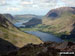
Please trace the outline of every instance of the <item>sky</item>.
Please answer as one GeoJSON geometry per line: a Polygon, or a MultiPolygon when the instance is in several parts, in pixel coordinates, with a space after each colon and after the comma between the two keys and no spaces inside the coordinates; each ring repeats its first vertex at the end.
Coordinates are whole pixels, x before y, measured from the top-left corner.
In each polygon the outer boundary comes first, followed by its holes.
{"type": "Polygon", "coordinates": [[[45,14],[49,12],[47,11],[51,11],[49,10],[61,7],[75,7],[75,3],[74,5],[75,0],[0,0],[0,13],[3,13],[1,14],[7,13],[15,15],[28,14],[42,15],[46,15],[45,14]]]}

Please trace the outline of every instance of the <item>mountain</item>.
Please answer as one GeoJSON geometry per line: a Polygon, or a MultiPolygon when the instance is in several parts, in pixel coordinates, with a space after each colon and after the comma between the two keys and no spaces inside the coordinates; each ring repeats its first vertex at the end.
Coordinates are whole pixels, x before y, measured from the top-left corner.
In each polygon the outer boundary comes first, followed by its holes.
{"type": "MultiPolygon", "coordinates": [[[[74,26],[75,22],[75,7],[59,7],[61,8],[57,8],[49,11],[46,16],[43,17],[42,21],[42,25],[46,26],[47,27],[43,28],[43,31],[48,32],[50,32],[54,34],[59,36],[64,35],[70,35],[73,30],[74,31],[73,33],[75,33],[75,31],[72,29],[74,29],[75,28],[75,24],[74,26]]],[[[72,35],[72,37],[73,37],[73,36],[72,35]]]]}
{"type": "Polygon", "coordinates": [[[29,20],[35,17],[38,18],[40,18],[41,20],[42,16],[39,16],[31,14],[25,14],[23,15],[15,15],[15,18],[18,20],[29,20]]]}
{"type": "MultiPolygon", "coordinates": [[[[29,43],[39,44],[43,42],[37,37],[32,35],[33,35],[22,32],[17,28],[8,19],[6,19],[6,17],[4,15],[0,14],[0,52],[7,52],[6,50],[8,50],[9,51],[11,48],[13,49],[14,48],[15,49],[16,47],[19,47],[20,48],[20,47],[23,47],[25,45],[29,43]],[[10,44],[10,43],[12,43],[10,44]],[[15,47],[15,46],[17,46],[15,47]],[[12,45],[12,46],[11,45],[12,45]],[[3,49],[2,49],[3,48],[3,49]]],[[[0,54],[1,54],[1,53],[0,54]]]]}
{"type": "Polygon", "coordinates": [[[57,8],[52,10],[47,13],[46,17],[53,18],[58,18],[62,16],[60,15],[63,15],[65,13],[70,13],[75,14],[75,8],[73,7],[60,7],[62,8],[57,8]]]}
{"type": "Polygon", "coordinates": [[[3,14],[10,22],[15,23],[16,22],[15,17],[14,17],[10,14],[3,14]]]}
{"type": "Polygon", "coordinates": [[[25,25],[27,27],[32,27],[42,23],[42,20],[35,17],[33,18],[27,22],[25,23],[22,24],[25,25]]]}

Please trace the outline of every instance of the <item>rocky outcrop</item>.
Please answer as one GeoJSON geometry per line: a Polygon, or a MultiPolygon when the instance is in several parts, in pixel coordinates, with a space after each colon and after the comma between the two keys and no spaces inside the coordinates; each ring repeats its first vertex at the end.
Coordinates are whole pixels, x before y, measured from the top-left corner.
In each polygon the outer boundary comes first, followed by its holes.
{"type": "Polygon", "coordinates": [[[65,42],[56,47],[56,49],[60,49],[62,51],[67,52],[65,51],[69,52],[72,52],[73,51],[74,53],[75,49],[75,43],[71,42],[65,42]]]}
{"type": "Polygon", "coordinates": [[[61,43],[49,42],[45,42],[47,43],[37,45],[33,44],[29,44],[24,46],[24,47],[19,49],[19,50],[15,52],[13,51],[14,52],[10,52],[9,51],[8,56],[13,56],[11,55],[16,56],[20,56],[18,55],[23,56],[32,56],[30,55],[35,56],[59,56],[59,52],[64,51],[69,52],[67,51],[71,52],[71,51],[75,52],[75,43],[71,42],[65,42],[61,43]]]}

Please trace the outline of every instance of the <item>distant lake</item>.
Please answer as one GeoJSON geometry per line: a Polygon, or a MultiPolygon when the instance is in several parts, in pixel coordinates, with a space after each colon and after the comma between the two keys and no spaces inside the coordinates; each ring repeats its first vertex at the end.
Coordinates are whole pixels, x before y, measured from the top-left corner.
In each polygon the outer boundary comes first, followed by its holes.
{"type": "Polygon", "coordinates": [[[16,22],[14,25],[17,27],[24,27],[26,26],[22,24],[25,23],[29,21],[30,20],[23,21],[23,20],[19,22],[16,22]]]}
{"type": "Polygon", "coordinates": [[[24,31],[30,34],[34,35],[40,38],[42,41],[47,42],[47,41],[58,42],[59,43],[64,41],[62,39],[55,36],[51,34],[45,33],[38,31],[24,31]]]}

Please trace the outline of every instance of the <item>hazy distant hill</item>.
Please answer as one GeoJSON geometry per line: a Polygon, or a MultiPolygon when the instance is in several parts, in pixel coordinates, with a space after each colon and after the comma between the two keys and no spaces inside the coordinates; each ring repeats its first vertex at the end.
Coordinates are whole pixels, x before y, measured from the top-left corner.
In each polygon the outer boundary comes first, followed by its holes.
{"type": "Polygon", "coordinates": [[[22,15],[15,15],[15,18],[20,20],[24,19],[25,20],[29,20],[35,17],[39,18],[40,20],[42,17],[43,16],[39,16],[31,14],[26,14],[22,15]]]}

